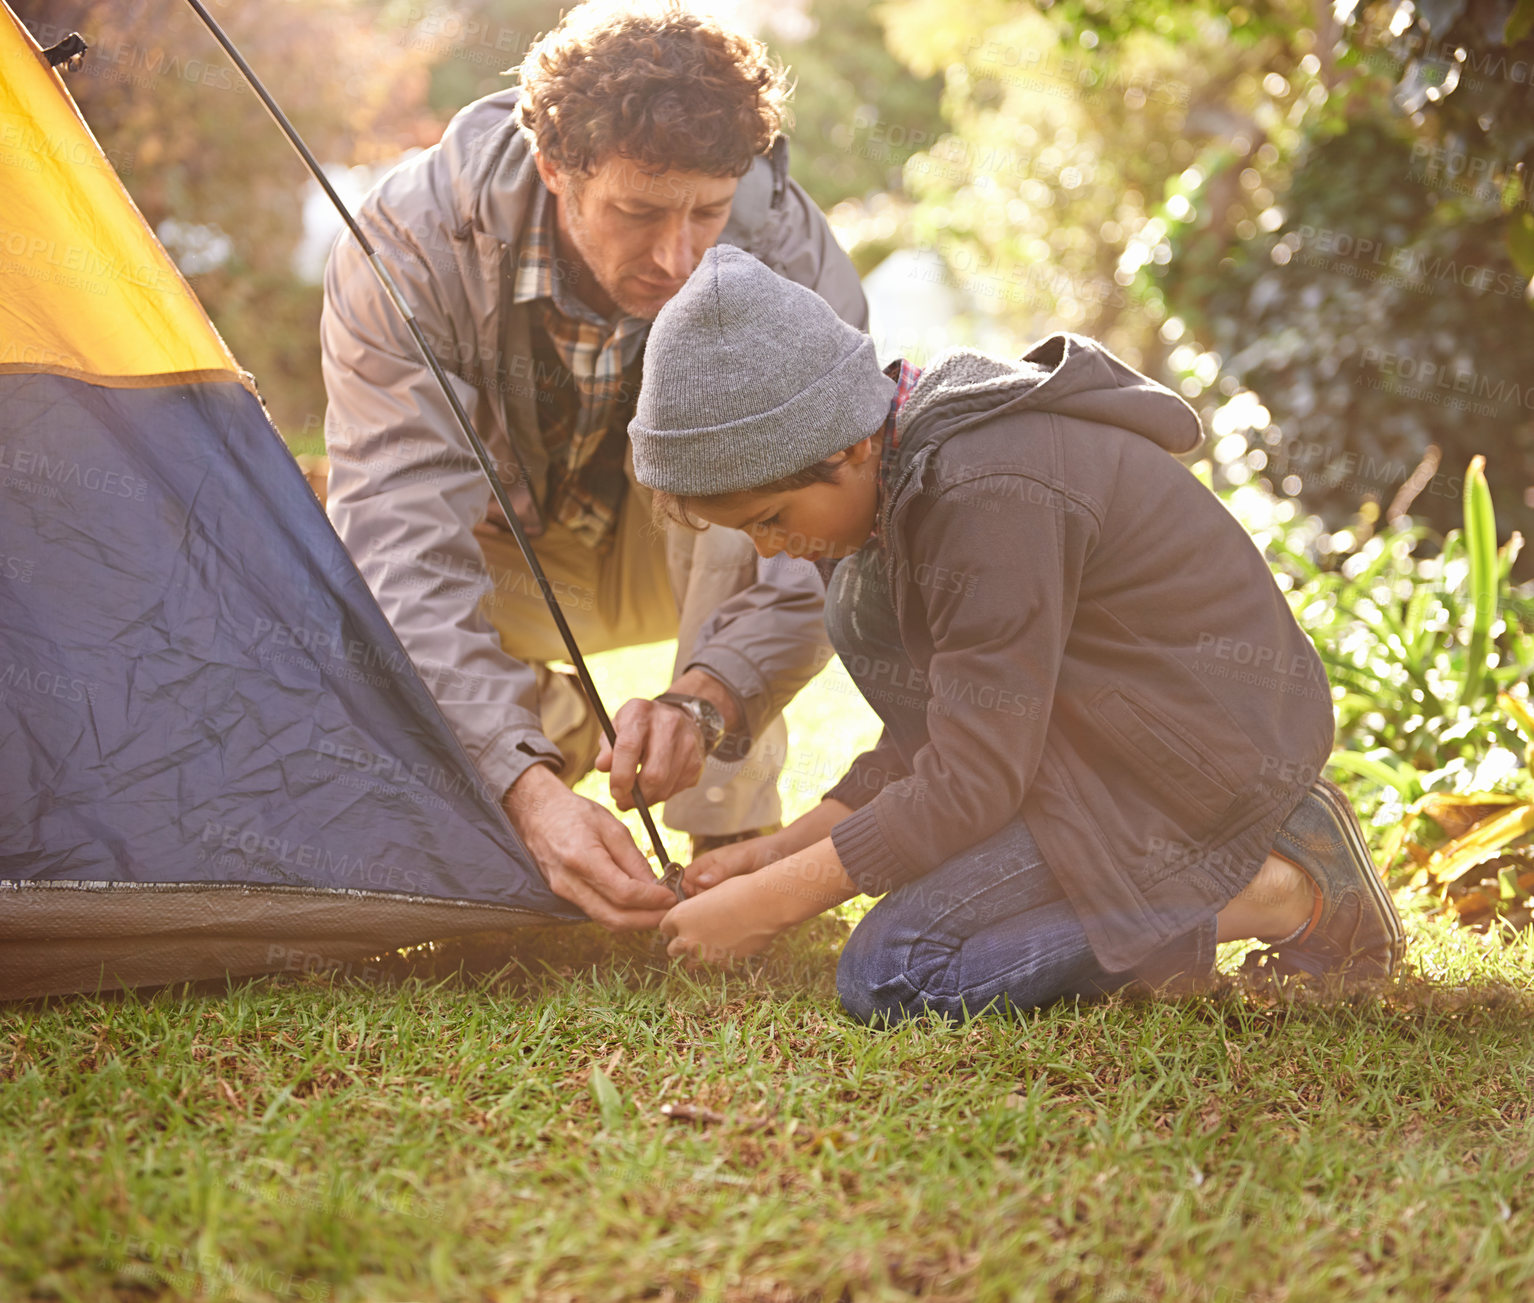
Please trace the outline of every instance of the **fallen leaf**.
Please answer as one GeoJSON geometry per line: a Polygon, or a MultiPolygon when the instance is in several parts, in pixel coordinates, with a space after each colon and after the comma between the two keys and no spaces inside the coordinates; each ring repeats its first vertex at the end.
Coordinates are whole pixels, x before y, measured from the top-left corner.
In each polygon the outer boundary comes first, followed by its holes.
{"type": "Polygon", "coordinates": [[[601,1115],[604,1127],[613,1128],[621,1121],[624,1109],[622,1095],[608,1076],[599,1067],[593,1067],[590,1076],[590,1088],[601,1115]]]}

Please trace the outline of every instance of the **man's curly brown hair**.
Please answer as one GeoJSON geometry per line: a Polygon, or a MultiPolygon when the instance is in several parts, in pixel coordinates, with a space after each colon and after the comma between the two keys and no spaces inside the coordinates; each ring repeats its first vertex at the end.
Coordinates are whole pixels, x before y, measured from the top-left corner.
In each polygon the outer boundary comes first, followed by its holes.
{"type": "Polygon", "coordinates": [[[560,171],[584,177],[613,155],[631,160],[645,171],[658,174],[672,168],[718,176],[741,176],[788,121],[786,75],[760,41],[670,3],[658,8],[595,2],[579,6],[530,49],[520,68],[520,124],[532,137],[539,152],[560,171]]]}

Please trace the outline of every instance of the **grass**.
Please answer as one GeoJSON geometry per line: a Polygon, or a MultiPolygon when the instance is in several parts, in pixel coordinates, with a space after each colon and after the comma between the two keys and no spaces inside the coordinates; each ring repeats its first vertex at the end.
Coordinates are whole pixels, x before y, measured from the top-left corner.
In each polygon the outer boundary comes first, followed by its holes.
{"type": "MultiPolygon", "coordinates": [[[[742,970],[694,974],[666,964],[650,937],[610,938],[593,927],[539,929],[517,939],[473,938],[389,958],[369,982],[297,977],[0,1007],[0,1297],[80,1299],[588,1300],[1031,1299],[1241,1301],[1529,1297],[1534,1285],[1534,1023],[1534,933],[1496,938],[1414,915],[1411,973],[1392,989],[1340,1003],[1229,987],[1175,1003],[1116,999],[961,1026],[926,1022],[874,1033],[847,1020],[834,999],[835,960],[857,906],[799,929],[742,970]]],[[[851,753],[871,739],[871,721],[830,675],[795,703],[794,746],[851,753]]],[[[601,679],[615,701],[666,676],[666,648],[602,659],[601,679]]],[[[790,815],[822,790],[803,773],[789,786],[790,815]]]]}

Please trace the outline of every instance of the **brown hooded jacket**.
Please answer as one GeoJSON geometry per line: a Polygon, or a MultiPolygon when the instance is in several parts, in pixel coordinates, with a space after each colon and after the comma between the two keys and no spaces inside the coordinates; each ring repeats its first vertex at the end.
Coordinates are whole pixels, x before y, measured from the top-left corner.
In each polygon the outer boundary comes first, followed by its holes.
{"type": "Polygon", "coordinates": [[[1199,446],[1201,426],[1186,403],[1088,339],[1060,333],[1014,364],[962,350],[928,367],[899,414],[899,462],[880,508],[885,558],[904,647],[926,679],[928,742],[906,757],[886,738],[859,759],[831,795],[857,808],[832,834],[843,864],[863,890],[879,894],[918,877],[1022,814],[1080,916],[1098,959],[1110,972],[1134,969],[1151,981],[1168,975],[1141,966],[1163,944],[1187,932],[1238,893],[1262,865],[1277,829],[1328,759],[1335,729],[1326,674],[1257,547],[1224,505],[1175,457],[1199,446]]]}

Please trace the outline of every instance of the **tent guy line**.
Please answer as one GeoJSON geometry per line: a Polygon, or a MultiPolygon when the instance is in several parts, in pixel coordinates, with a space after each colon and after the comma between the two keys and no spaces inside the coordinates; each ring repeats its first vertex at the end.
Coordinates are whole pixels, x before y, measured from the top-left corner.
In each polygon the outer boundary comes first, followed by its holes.
{"type": "MultiPolygon", "coordinates": [[[[356,220],[325,175],[319,163],[247,61],[200,0],[186,1],[233,61],[347,225],[411,333],[464,432],[562,638],[583,689],[596,714],[609,745],[617,743],[615,729],[567,621],[484,444],[427,341],[413,312],[388,270],[356,220]]],[[[636,782],[631,795],[663,871],[661,880],[680,901],[684,899],[681,866],[670,858],[657,826],[636,782]]],[[[523,480],[531,480],[523,455],[512,440],[512,451],[523,480]]]]}

